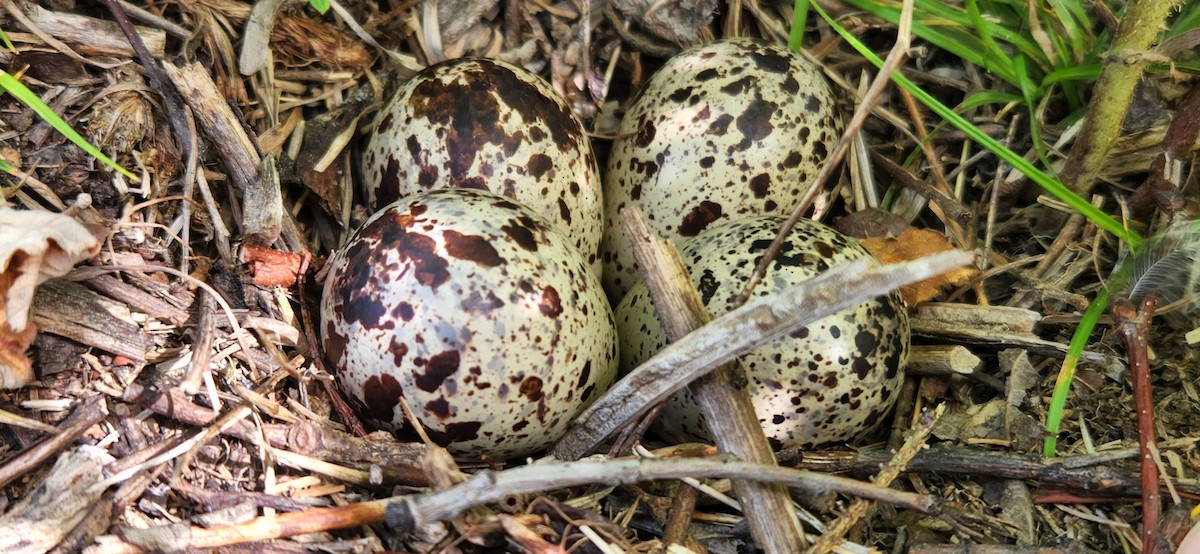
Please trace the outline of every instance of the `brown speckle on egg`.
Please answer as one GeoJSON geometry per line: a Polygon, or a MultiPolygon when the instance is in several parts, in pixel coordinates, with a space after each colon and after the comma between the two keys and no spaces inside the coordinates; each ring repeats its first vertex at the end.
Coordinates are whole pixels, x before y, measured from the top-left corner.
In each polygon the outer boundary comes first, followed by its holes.
{"type": "Polygon", "coordinates": [[[502,458],[529,455],[552,444],[597,390],[605,390],[614,379],[617,360],[615,322],[596,275],[569,239],[545,219],[525,207],[489,192],[470,189],[440,189],[407,197],[375,213],[330,261],[321,304],[322,343],[339,386],[364,419],[403,433],[409,424],[399,403],[409,406],[433,439],[458,456],[502,458]]]}
{"type": "Polygon", "coordinates": [[[656,234],[672,240],[694,236],[715,222],[768,213],[788,213],[794,209],[842,130],[831,89],[818,67],[781,46],[741,38],[716,41],[672,57],[653,75],[626,112],[613,145],[605,178],[606,225],[602,248],[605,288],[613,300],[621,298],[636,279],[636,267],[630,246],[617,217],[620,209],[631,204],[640,205],[656,234]]]}
{"type": "Polygon", "coordinates": [[[539,77],[517,66],[496,60],[465,57],[431,66],[404,83],[383,109],[363,154],[363,174],[372,180],[366,188],[369,205],[377,209],[409,194],[436,188],[451,187],[488,190],[517,199],[556,225],[589,260],[598,254],[603,224],[603,204],[595,157],[582,125],[551,86],[539,77]]]}
{"type": "MultiPolygon", "coordinates": [[[[873,429],[895,401],[909,349],[909,328],[907,314],[897,293],[872,299],[793,331],[789,336],[759,348],[743,357],[744,377],[766,435],[774,445],[804,448],[853,439],[873,429]]],[[[757,216],[716,223],[681,246],[681,254],[706,307],[715,314],[727,310],[730,298],[740,292],[785,219],[777,216],[757,216]]],[[[801,219],[754,294],[762,296],[810,279],[836,263],[870,255],[860,244],[819,223],[801,219]]],[[[629,371],[668,344],[644,284],[638,283],[624,298],[617,309],[622,368],[629,371]]],[[[658,421],[661,430],[669,437],[680,440],[708,440],[705,424],[695,400],[685,391],[669,399],[658,421]]]]}

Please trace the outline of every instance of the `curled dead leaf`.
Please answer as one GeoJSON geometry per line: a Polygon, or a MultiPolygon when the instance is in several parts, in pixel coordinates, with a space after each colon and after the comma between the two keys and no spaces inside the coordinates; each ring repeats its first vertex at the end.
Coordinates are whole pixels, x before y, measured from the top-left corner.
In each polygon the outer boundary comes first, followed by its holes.
{"type": "Polygon", "coordinates": [[[36,287],[47,280],[65,275],[76,263],[99,253],[100,243],[81,223],[66,215],[45,211],[29,211],[0,208],[0,388],[8,389],[19,388],[27,384],[32,378],[32,366],[23,353],[32,342],[36,331],[29,319],[36,287]]]}
{"type": "MultiPolygon", "coordinates": [[[[897,237],[874,237],[861,240],[862,244],[876,256],[883,264],[892,264],[916,259],[933,254],[954,249],[942,233],[927,229],[908,228],[897,237]]],[[[967,283],[978,274],[978,270],[971,267],[957,269],[913,284],[901,287],[900,291],[906,305],[911,307],[934,298],[945,289],[967,283]]]]}

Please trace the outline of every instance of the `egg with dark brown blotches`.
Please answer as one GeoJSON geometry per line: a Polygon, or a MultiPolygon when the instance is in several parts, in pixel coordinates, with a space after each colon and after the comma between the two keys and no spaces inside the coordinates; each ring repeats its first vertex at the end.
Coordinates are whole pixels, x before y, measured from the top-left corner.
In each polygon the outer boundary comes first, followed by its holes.
{"type": "Polygon", "coordinates": [[[525,456],[546,448],[561,436],[577,413],[606,390],[615,377],[618,354],[613,316],[597,277],[569,239],[540,215],[508,198],[475,189],[439,189],[406,197],[376,212],[330,260],[321,303],[320,327],[326,358],[342,391],[363,418],[394,431],[411,430],[400,403],[404,403],[422,424],[431,438],[457,456],[499,459],[525,456]]]}
{"type": "Polygon", "coordinates": [[[369,208],[377,209],[407,195],[436,188],[457,187],[487,190],[515,199],[544,216],[569,237],[577,249],[599,270],[598,250],[603,230],[603,201],[596,159],[581,123],[551,86],[537,75],[504,61],[467,57],[430,66],[403,84],[382,109],[363,152],[362,166],[369,208]]]}
{"type": "MultiPolygon", "coordinates": [[[[773,446],[806,448],[854,439],[876,428],[896,401],[909,351],[910,330],[907,312],[897,292],[866,301],[814,322],[741,358],[748,390],[765,433],[773,446]]],[[[759,216],[715,224],[682,246],[681,254],[704,304],[715,315],[729,310],[728,301],[742,289],[785,220],[780,216],[759,216]]],[[[800,219],[761,283],[754,289],[755,296],[765,296],[810,279],[840,262],[872,256],[859,242],[817,222],[800,219]]],[[[623,370],[628,372],[668,344],[644,284],[639,282],[616,308],[623,370]]],[[[666,436],[678,440],[709,440],[702,414],[690,393],[683,391],[669,399],[657,422],[666,436]]]]}
{"type": "Polygon", "coordinates": [[[788,214],[796,207],[840,135],[842,126],[831,89],[818,66],[783,47],[743,38],[717,41],[682,53],[668,60],[649,80],[624,115],[614,142],[605,175],[606,230],[602,247],[605,286],[611,298],[620,299],[637,278],[634,256],[616,215],[627,205],[640,205],[655,233],[664,238],[677,240],[698,235],[711,224],[748,215],[788,214]]]}

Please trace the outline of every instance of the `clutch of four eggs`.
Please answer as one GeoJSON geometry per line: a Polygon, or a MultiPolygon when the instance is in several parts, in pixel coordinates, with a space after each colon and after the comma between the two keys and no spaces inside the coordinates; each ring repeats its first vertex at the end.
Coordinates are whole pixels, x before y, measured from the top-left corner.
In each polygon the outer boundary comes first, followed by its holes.
{"type": "MultiPolygon", "coordinates": [[[[727,40],[678,55],[653,76],[627,110],[611,152],[603,194],[590,141],[565,102],[540,77],[503,62],[467,58],[432,66],[401,86],[379,117],[362,159],[368,201],[377,211],[333,258],[322,300],[320,328],[325,354],[343,392],[363,418],[399,433],[411,432],[402,402],[413,412],[431,438],[458,456],[522,457],[548,447],[566,431],[573,417],[615,381],[619,365],[631,369],[667,342],[642,288],[615,213],[626,205],[640,204],[658,235],[681,242],[695,281],[714,312],[727,309],[712,299],[740,287],[777,225],[791,211],[840,132],[830,90],[817,68],[782,48],[746,40],[727,40]]],[[[908,347],[907,319],[898,299],[890,295],[809,327],[807,338],[797,336],[744,360],[763,427],[778,446],[804,446],[848,439],[870,429],[891,404],[908,347]]],[[[833,261],[867,255],[854,241],[811,221],[799,226],[762,293],[810,278],[833,261]]],[[[703,425],[691,399],[682,393],[669,403],[665,433],[679,439],[704,439],[703,425]]]]}

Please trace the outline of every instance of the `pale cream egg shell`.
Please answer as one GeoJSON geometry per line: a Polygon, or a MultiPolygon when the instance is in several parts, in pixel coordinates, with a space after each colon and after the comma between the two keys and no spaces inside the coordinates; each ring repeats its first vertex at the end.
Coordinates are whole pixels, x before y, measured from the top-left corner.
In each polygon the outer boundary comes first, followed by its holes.
{"type": "MultiPolygon", "coordinates": [[[[907,312],[898,294],[891,292],[815,322],[740,358],[748,389],[765,432],[774,447],[811,448],[815,446],[851,440],[873,430],[885,417],[897,398],[909,349],[910,330],[907,312]]],[[[681,253],[704,303],[714,315],[726,312],[730,298],[740,292],[785,219],[780,216],[759,216],[715,224],[683,245],[681,253]]],[[[871,256],[858,242],[812,220],[801,220],[753,295],[766,296],[809,279],[842,261],[871,256]]],[[[617,307],[617,323],[621,344],[622,372],[631,370],[668,344],[644,283],[639,282],[617,307]]],[[[658,428],[665,436],[678,441],[711,441],[699,408],[690,393],[683,391],[669,399],[658,419],[658,428]]]]}
{"type": "Polygon", "coordinates": [[[409,194],[441,187],[460,187],[487,190],[518,200],[554,223],[599,271],[598,251],[603,229],[603,201],[596,159],[582,124],[552,87],[534,73],[497,59],[461,58],[430,66],[403,84],[383,108],[363,151],[362,168],[369,208],[377,209],[409,194]]]}
{"type": "Polygon", "coordinates": [[[620,299],[637,278],[634,257],[617,216],[620,209],[636,204],[644,211],[652,229],[664,239],[680,239],[697,235],[713,222],[750,215],[792,212],[831,150],[842,130],[832,92],[819,67],[783,47],[742,38],[714,42],[675,56],[650,78],[623,118],[605,172],[605,217],[607,222],[602,250],[605,289],[614,301],[620,299]]]}
{"type": "Polygon", "coordinates": [[[615,377],[618,355],[613,315],[597,277],[571,242],[544,218],[508,198],[472,189],[439,189],[404,198],[374,214],[330,261],[320,309],[320,330],[327,361],[341,389],[361,416],[377,425],[403,433],[412,431],[399,404],[405,402],[433,439],[459,457],[500,459],[530,455],[547,447],[563,434],[576,414],[607,389],[615,377]]]}

